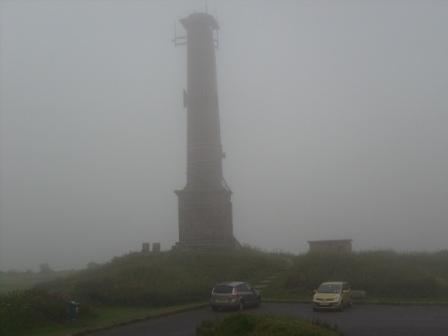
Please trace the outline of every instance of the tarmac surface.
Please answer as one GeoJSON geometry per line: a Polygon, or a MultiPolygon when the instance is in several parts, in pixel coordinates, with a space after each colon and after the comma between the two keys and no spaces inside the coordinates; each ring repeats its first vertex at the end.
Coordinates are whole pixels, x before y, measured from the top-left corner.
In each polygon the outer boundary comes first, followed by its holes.
{"type": "MultiPolygon", "coordinates": [[[[356,305],[341,312],[313,312],[309,304],[291,303],[263,303],[260,308],[248,309],[247,313],[274,314],[301,317],[308,320],[317,319],[338,327],[346,336],[448,336],[448,306],[406,306],[384,305],[356,305]]],[[[232,312],[213,312],[207,308],[200,309],[145,321],[91,334],[97,336],[190,336],[195,335],[196,327],[201,321],[225,317],[232,312]]]]}

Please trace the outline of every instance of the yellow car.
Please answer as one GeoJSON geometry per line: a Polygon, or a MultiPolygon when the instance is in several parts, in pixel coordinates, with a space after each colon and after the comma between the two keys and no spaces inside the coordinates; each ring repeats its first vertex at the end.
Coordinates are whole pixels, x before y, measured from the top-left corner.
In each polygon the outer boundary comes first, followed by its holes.
{"type": "Polygon", "coordinates": [[[329,309],[338,310],[342,310],[346,307],[350,307],[352,303],[351,294],[351,290],[350,286],[347,282],[337,281],[332,282],[325,282],[320,285],[317,290],[314,291],[313,302],[313,310],[329,309]]]}

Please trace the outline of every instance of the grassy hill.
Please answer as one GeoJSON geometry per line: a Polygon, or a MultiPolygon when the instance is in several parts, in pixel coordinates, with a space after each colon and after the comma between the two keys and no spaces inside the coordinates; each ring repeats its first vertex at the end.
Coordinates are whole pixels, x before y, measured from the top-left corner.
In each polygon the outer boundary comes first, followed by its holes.
{"type": "Polygon", "coordinates": [[[272,284],[266,291],[265,295],[284,299],[301,298],[310,298],[312,290],[316,288],[322,281],[343,280],[350,282],[353,288],[365,290],[370,298],[386,298],[392,300],[409,300],[413,299],[448,300],[448,250],[435,253],[399,253],[391,251],[370,251],[347,254],[306,254],[293,257],[293,266],[272,284]]]}
{"type": "Polygon", "coordinates": [[[366,290],[369,298],[400,302],[423,299],[434,302],[448,302],[448,251],[433,253],[398,253],[390,251],[361,252],[349,254],[307,254],[296,256],[267,253],[248,248],[236,250],[209,250],[173,251],[154,254],[134,253],[115,258],[108,263],[84,270],[68,274],[63,278],[50,281],[37,285],[35,289],[14,291],[0,296],[0,334],[17,334],[21,332],[38,335],[37,330],[49,327],[61,331],[71,328],[83,328],[98,324],[116,323],[117,319],[112,316],[126,316],[129,320],[137,313],[141,315],[166,307],[207,301],[212,287],[215,283],[230,280],[248,281],[254,284],[270,278],[272,282],[264,281],[263,297],[289,300],[300,299],[310,300],[312,291],[323,281],[338,280],[349,281],[354,288],[366,290]],[[67,323],[67,300],[75,300],[81,303],[81,321],[77,324],[67,323]]]}
{"type": "Polygon", "coordinates": [[[145,305],[158,306],[197,301],[207,300],[213,285],[218,282],[233,280],[240,280],[252,282],[260,281],[266,277],[281,270],[284,266],[284,260],[280,255],[265,253],[252,249],[244,248],[237,250],[218,250],[174,251],[152,254],[135,253],[116,258],[110,262],[94,269],[85,270],[60,280],[51,282],[38,286],[51,292],[60,292],[80,301],[93,303],[125,305],[145,305]]]}
{"type": "Polygon", "coordinates": [[[62,278],[75,273],[75,271],[58,271],[45,273],[25,272],[17,272],[12,271],[8,272],[0,272],[0,295],[14,290],[22,290],[31,288],[40,283],[62,278]]]}
{"type": "MultiPolygon", "coordinates": [[[[259,281],[283,268],[285,264],[284,258],[277,254],[270,254],[247,248],[236,250],[212,250],[174,251],[158,253],[134,253],[115,258],[108,263],[67,275],[63,278],[41,283],[33,289],[13,291],[0,296],[0,334],[38,333],[43,327],[63,331],[74,326],[72,322],[68,324],[67,303],[71,299],[81,303],[81,324],[95,324],[104,314],[104,320],[112,323],[118,319],[111,319],[109,311],[113,306],[120,311],[120,315],[132,316],[134,310],[138,307],[157,311],[156,307],[165,307],[208,300],[211,289],[215,283],[228,280],[259,281]]],[[[145,310],[148,314],[152,311],[145,310]]]]}

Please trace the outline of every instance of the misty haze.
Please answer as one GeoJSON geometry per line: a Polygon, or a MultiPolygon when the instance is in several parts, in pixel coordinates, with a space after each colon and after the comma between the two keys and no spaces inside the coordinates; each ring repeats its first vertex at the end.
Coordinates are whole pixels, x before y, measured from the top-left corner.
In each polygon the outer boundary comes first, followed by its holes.
{"type": "MultiPolygon", "coordinates": [[[[217,79],[222,146],[226,154],[223,164],[224,176],[233,193],[233,233],[241,244],[295,253],[308,251],[308,240],[353,239],[353,250],[390,249],[401,251],[435,251],[448,248],[448,131],[448,66],[448,3],[441,1],[208,1],[208,10],[220,23],[219,48],[216,52],[217,79]]],[[[83,268],[88,262],[104,262],[115,256],[140,249],[143,242],[160,242],[163,250],[169,250],[178,240],[178,213],[176,191],[186,183],[186,114],[181,95],[186,86],[186,48],[173,46],[174,26],[180,36],[184,31],[178,20],[204,8],[204,1],[81,1],[4,1],[0,2],[1,183],[0,188],[0,269],[35,270],[45,262],[55,269],[83,268]]]]}
{"type": "Polygon", "coordinates": [[[448,327],[448,33],[448,0],[281,0],[0,0],[0,336],[236,336],[447,336],[448,327]]]}

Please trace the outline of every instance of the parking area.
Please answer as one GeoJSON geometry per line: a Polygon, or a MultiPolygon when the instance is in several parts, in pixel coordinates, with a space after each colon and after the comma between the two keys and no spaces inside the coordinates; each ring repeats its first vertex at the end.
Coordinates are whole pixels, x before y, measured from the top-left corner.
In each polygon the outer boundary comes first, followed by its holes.
{"type": "MultiPolygon", "coordinates": [[[[246,312],[255,313],[263,313],[296,316],[308,319],[317,319],[338,326],[345,336],[421,336],[425,335],[438,336],[448,336],[448,306],[402,306],[380,305],[356,305],[342,312],[313,312],[310,304],[286,303],[263,303],[260,308],[250,309],[246,312]]],[[[198,310],[186,312],[174,315],[133,324],[117,328],[95,333],[94,336],[120,336],[124,335],[141,336],[147,335],[156,336],[193,336],[197,325],[204,320],[224,317],[232,312],[212,312],[208,307],[198,310]]]]}

